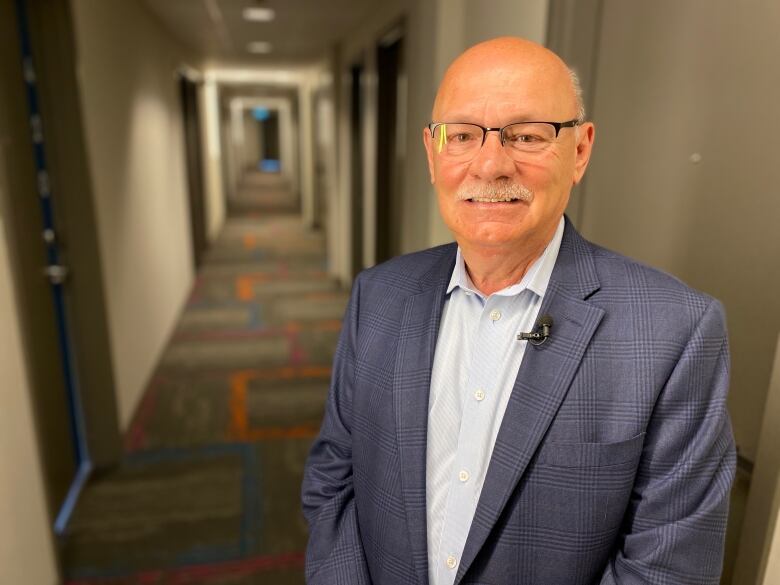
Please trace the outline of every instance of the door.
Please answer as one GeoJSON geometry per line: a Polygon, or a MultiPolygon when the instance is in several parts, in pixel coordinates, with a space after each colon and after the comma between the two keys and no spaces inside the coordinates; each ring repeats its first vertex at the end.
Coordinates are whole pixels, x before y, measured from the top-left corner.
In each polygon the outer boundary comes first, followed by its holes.
{"type": "Polygon", "coordinates": [[[364,106],[364,97],[362,89],[363,64],[354,64],[350,70],[351,85],[350,90],[350,172],[351,216],[351,246],[352,256],[351,260],[353,277],[355,276],[365,267],[364,250],[364,235],[363,224],[364,220],[363,159],[363,150],[364,146],[362,125],[364,106]]]}
{"type": "Polygon", "coordinates": [[[403,116],[403,97],[399,98],[399,93],[403,93],[403,34],[400,26],[383,37],[377,48],[377,71],[378,77],[377,100],[377,127],[376,244],[376,263],[382,262],[400,253],[401,210],[400,175],[400,168],[403,162],[403,142],[399,130],[406,125],[403,116]]]}
{"type": "Polygon", "coordinates": [[[198,88],[195,82],[182,75],[179,82],[183,119],[188,190],[189,194],[191,234],[194,264],[196,269],[201,266],[207,245],[202,162],[200,138],[201,136],[198,97],[198,88]]]}
{"type": "Polygon", "coordinates": [[[8,242],[14,273],[22,329],[49,507],[56,519],[55,530],[62,531],[93,465],[106,466],[117,462],[121,454],[111,356],[94,207],[87,164],[77,87],[73,29],[68,0],[53,0],[43,3],[18,0],[13,3],[0,3],[0,26],[5,45],[0,57],[0,128],[4,145],[0,154],[4,159],[6,190],[10,195],[3,203],[9,221],[8,242]]]}

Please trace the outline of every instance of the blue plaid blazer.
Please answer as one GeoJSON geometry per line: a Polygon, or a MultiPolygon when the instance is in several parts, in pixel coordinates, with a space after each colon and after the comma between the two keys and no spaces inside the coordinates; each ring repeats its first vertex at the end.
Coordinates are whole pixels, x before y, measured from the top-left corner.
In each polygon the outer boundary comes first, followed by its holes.
{"type": "MultiPolygon", "coordinates": [[[[567,220],[560,253],[540,313],[553,316],[552,337],[544,345],[527,349],[503,419],[455,581],[456,585],[718,584],[720,577],[729,492],[735,469],[735,449],[727,411],[728,349],[722,305],[670,276],[584,241],[567,220]]],[[[390,260],[361,274],[355,281],[335,358],[333,378],[321,431],[308,458],[302,490],[304,512],[310,527],[305,576],[311,585],[427,585],[425,468],[428,400],[432,364],[445,293],[457,249],[451,244],[390,260]]]]}

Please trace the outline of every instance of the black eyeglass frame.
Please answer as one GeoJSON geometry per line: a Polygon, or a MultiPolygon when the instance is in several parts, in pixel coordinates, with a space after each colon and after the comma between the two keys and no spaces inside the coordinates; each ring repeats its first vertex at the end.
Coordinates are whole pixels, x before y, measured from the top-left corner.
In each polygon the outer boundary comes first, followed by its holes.
{"type": "Polygon", "coordinates": [[[480,147],[483,146],[489,131],[498,131],[500,142],[504,147],[504,138],[503,131],[508,127],[517,124],[547,124],[551,126],[555,129],[555,137],[557,140],[560,130],[563,128],[579,126],[584,121],[575,119],[564,122],[538,121],[525,121],[513,122],[502,127],[484,127],[478,124],[466,122],[432,122],[427,125],[432,137],[437,127],[448,124],[466,124],[480,128],[483,132],[483,137],[480,147]]]}

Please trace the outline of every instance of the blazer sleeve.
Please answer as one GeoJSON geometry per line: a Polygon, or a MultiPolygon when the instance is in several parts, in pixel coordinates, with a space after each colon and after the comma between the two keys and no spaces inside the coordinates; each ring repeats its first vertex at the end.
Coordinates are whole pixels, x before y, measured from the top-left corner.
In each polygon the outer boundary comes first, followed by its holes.
{"type": "Polygon", "coordinates": [[[657,400],[647,431],[645,445],[617,549],[604,571],[600,585],[717,585],[720,581],[730,490],[736,467],[735,446],[726,406],[729,370],[729,357],[723,308],[718,301],[711,301],[692,333],[680,357],[657,400]]]}
{"type": "Polygon", "coordinates": [[[309,585],[370,585],[370,578],[361,541],[353,488],[351,421],[351,410],[354,388],[359,300],[359,277],[355,282],[345,316],[334,360],[332,378],[323,421],[319,434],[312,447],[305,467],[302,488],[303,511],[309,526],[309,539],[306,554],[306,580],[309,585]]]}

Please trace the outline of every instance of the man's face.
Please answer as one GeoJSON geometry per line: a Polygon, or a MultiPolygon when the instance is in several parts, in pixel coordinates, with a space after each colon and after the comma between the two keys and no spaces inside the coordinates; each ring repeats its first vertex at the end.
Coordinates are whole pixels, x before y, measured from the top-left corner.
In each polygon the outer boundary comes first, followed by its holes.
{"type": "MultiPolygon", "coordinates": [[[[434,141],[428,129],[423,130],[432,182],[436,188],[440,212],[461,246],[479,247],[484,251],[492,248],[497,254],[511,246],[537,247],[549,241],[566,207],[571,189],[582,177],[589,158],[593,137],[593,125],[588,123],[574,128],[561,128],[557,139],[541,151],[519,157],[510,155],[501,145],[498,132],[489,132],[481,149],[469,160],[454,160],[446,155],[446,148],[440,152],[441,141],[434,141]],[[528,196],[508,202],[482,202],[464,198],[473,194],[475,189],[482,189],[499,196],[510,185],[519,186],[528,196]]],[[[567,72],[537,59],[528,61],[493,62],[488,58],[484,64],[474,60],[449,75],[440,89],[434,112],[434,122],[468,122],[487,127],[501,127],[514,122],[531,121],[563,122],[576,118],[576,104],[567,72]]]]}

